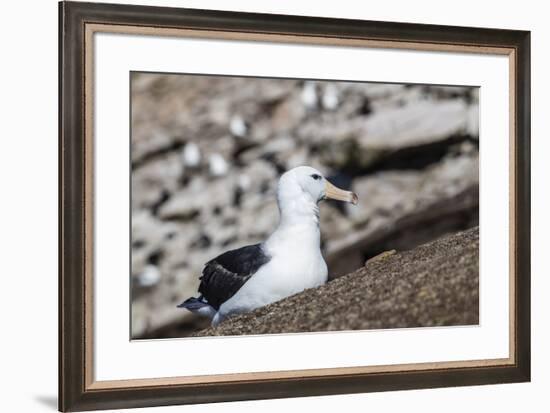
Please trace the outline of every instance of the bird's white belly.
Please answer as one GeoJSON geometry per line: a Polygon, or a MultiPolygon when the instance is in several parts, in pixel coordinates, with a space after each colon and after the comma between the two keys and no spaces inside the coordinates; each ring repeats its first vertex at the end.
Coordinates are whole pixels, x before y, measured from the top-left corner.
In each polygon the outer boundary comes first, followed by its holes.
{"type": "Polygon", "coordinates": [[[225,317],[231,314],[250,311],[256,308],[266,305],[302,291],[308,288],[312,288],[326,283],[328,274],[326,264],[319,250],[310,255],[298,254],[294,251],[279,254],[274,257],[253,276],[244,285],[237,293],[220,307],[219,311],[220,317],[225,317]]]}

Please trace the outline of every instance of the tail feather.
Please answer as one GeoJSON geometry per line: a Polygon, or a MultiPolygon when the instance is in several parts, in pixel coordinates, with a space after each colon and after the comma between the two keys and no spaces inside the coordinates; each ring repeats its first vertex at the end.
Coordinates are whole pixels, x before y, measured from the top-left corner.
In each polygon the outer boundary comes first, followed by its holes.
{"type": "Polygon", "coordinates": [[[209,303],[205,303],[202,299],[202,297],[197,298],[195,297],[191,297],[187,299],[182,303],[177,306],[179,308],[185,308],[191,311],[199,309],[208,304],[209,303]]]}
{"type": "Polygon", "coordinates": [[[195,313],[212,318],[217,312],[212,306],[205,301],[202,295],[197,298],[195,297],[191,297],[187,299],[176,307],[180,308],[184,308],[194,313],[195,313]]]}

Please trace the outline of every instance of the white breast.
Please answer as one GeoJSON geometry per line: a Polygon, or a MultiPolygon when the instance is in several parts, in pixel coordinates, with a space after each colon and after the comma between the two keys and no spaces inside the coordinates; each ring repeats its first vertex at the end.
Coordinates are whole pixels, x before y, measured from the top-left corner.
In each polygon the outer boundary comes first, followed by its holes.
{"type": "Polygon", "coordinates": [[[222,317],[235,313],[247,312],[310,288],[316,287],[326,283],[328,274],[327,267],[319,247],[319,232],[318,227],[312,227],[308,225],[307,229],[294,226],[283,232],[275,233],[265,244],[266,252],[271,256],[271,260],[252,276],[237,293],[220,307],[219,312],[222,317]]]}

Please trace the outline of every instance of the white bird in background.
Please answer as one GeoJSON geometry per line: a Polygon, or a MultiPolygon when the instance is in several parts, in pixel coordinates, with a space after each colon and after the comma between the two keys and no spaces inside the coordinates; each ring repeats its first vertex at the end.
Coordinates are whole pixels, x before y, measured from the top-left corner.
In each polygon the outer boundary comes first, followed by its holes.
{"type": "Polygon", "coordinates": [[[217,153],[213,153],[215,154],[210,155],[208,162],[209,162],[209,170],[211,175],[216,177],[223,176],[228,173],[229,167],[227,161],[223,157],[223,156],[217,153]]]}
{"type": "Polygon", "coordinates": [[[277,190],[277,200],[280,213],[280,221],[278,227],[266,241],[226,252],[206,263],[202,273],[199,289],[200,296],[187,299],[178,306],[212,318],[212,326],[234,314],[248,312],[304,290],[326,283],[328,276],[327,266],[320,251],[319,202],[325,199],[333,199],[357,204],[358,199],[355,193],[340,189],[331,184],[320,172],[313,168],[305,166],[300,166],[284,173],[280,178],[277,190]]]}
{"type": "Polygon", "coordinates": [[[314,110],[317,106],[318,101],[318,97],[315,83],[306,81],[303,86],[301,94],[301,98],[302,102],[308,110],[314,110]]]}
{"type": "Polygon", "coordinates": [[[231,118],[229,127],[232,134],[233,135],[237,137],[241,137],[241,138],[245,136],[248,130],[248,128],[245,122],[242,117],[236,115],[231,118]]]}
{"type": "Polygon", "coordinates": [[[182,159],[185,166],[193,168],[198,167],[201,161],[201,153],[199,148],[194,142],[188,142],[185,146],[182,152],[182,159]]]}
{"type": "Polygon", "coordinates": [[[338,91],[333,84],[330,83],[326,85],[322,99],[322,105],[324,109],[329,110],[334,110],[338,108],[339,102],[338,91]]]}

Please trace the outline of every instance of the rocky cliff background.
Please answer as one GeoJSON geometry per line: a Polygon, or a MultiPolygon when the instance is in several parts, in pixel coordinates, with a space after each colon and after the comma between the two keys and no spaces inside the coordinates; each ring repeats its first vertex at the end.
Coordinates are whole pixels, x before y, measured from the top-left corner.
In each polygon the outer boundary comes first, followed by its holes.
{"type": "Polygon", "coordinates": [[[362,267],[365,261],[386,250],[407,251],[425,242],[478,225],[478,88],[466,87],[315,81],[140,73],[131,73],[132,235],[131,258],[132,338],[156,338],[188,336],[208,326],[209,322],[175,306],[197,291],[202,264],[224,251],[264,240],[276,226],[278,219],[275,192],[278,175],[293,167],[306,164],[318,168],[337,186],[354,189],[360,200],[357,206],[327,203],[321,207],[322,246],[331,278],[337,278],[362,267]]]}

